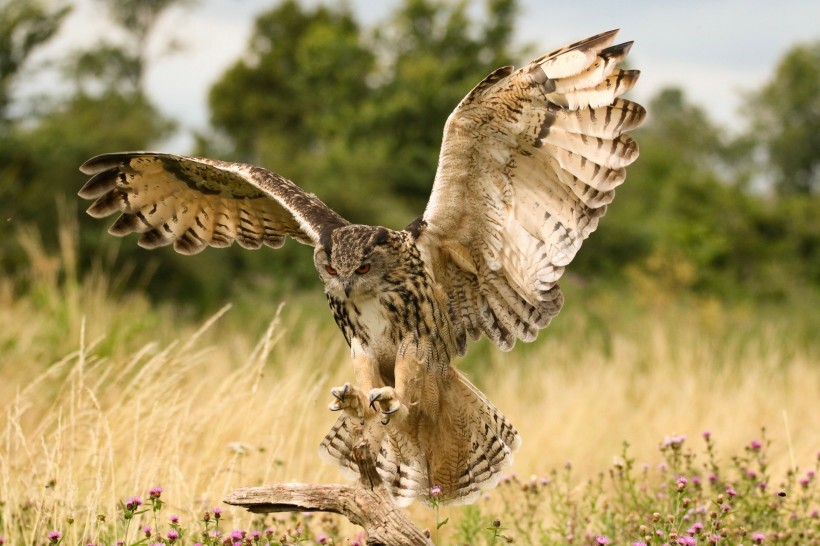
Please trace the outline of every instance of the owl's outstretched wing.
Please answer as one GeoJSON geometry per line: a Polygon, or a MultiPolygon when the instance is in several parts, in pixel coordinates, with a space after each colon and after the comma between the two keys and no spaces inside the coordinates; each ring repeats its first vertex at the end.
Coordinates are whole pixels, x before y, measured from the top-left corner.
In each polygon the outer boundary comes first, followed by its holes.
{"type": "Polygon", "coordinates": [[[457,328],[460,350],[464,351],[467,335],[477,339],[483,332],[502,349],[511,349],[517,339],[529,341],[559,312],[563,299],[557,281],[614,197],[614,188],[624,181],[626,167],[638,157],[637,144],[624,132],[639,126],[646,113],[640,105],[618,97],[635,84],[640,72],[615,67],[629,52],[631,42],[612,46],[617,31],[609,31],[569,45],[538,58],[522,68],[503,67],[490,74],[463,99],[447,120],[434,186],[423,219],[425,225],[416,245],[427,255],[437,282],[448,295],[451,316],[457,328]]]}
{"type": "Polygon", "coordinates": [[[150,152],[124,152],[96,156],[79,167],[82,172],[92,176],[79,192],[80,197],[95,200],[86,212],[98,219],[116,213],[122,213],[109,230],[112,235],[122,236],[135,232],[141,234],[138,244],[147,249],[173,244],[176,251],[185,254],[196,254],[207,246],[226,247],[235,241],[244,248],[257,249],[263,244],[275,248],[281,247],[286,236],[315,247],[334,228],[349,223],[315,197],[281,176],[252,165],[150,152]]]}

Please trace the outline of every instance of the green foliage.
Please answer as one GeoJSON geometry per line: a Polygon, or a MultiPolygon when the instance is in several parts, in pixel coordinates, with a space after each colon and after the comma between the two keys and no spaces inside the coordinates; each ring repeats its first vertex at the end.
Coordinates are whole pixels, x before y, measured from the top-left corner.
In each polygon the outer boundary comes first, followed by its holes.
{"type": "Polygon", "coordinates": [[[808,221],[808,216],[820,210],[820,195],[776,198],[749,188],[747,168],[751,151],[744,141],[730,138],[710,121],[702,109],[687,102],[680,89],[664,89],[648,105],[649,117],[645,126],[633,133],[641,148],[641,157],[629,170],[626,182],[596,233],[587,241],[572,266],[572,272],[593,281],[602,279],[608,288],[612,279],[628,280],[637,291],[649,300],[689,293],[729,298],[760,297],[783,299],[802,290],[818,287],[816,269],[820,244],[816,222],[808,221]]]}
{"type": "Polygon", "coordinates": [[[5,0],[0,6],[0,134],[6,133],[4,125],[8,120],[8,108],[11,102],[12,84],[32,52],[52,38],[60,27],[61,23],[70,10],[69,6],[50,5],[38,0],[5,0]]]}
{"type": "MultiPolygon", "coordinates": [[[[401,228],[422,213],[432,185],[444,123],[455,105],[480,80],[498,66],[524,61],[529,57],[512,42],[517,1],[487,0],[479,13],[471,3],[433,0],[404,0],[390,16],[373,29],[363,28],[346,4],[307,5],[288,0],[259,15],[245,53],[211,88],[209,99],[214,134],[198,134],[196,154],[252,162],[280,173],[317,195],[351,221],[401,228]]],[[[642,152],[600,228],[584,245],[568,272],[591,289],[611,290],[625,287],[649,301],[692,293],[700,297],[801,301],[800,293],[820,289],[820,194],[816,192],[819,150],[820,45],[798,45],[782,59],[770,82],[752,95],[743,114],[753,129],[738,137],[730,135],[678,89],[663,89],[648,103],[649,119],[634,135],[642,152]],[[772,175],[777,193],[760,191],[767,175],[772,175]]],[[[54,232],[55,201],[81,207],[74,194],[84,181],[76,166],[97,152],[152,148],[175,128],[144,95],[143,80],[149,61],[146,45],[162,12],[187,0],[99,0],[119,32],[117,41],[105,41],[59,61],[73,86],[68,96],[46,98],[25,118],[10,120],[10,92],[32,50],[52,38],[69,8],[10,0],[0,10],[0,269],[18,273],[25,257],[9,235],[31,224],[47,235],[54,232]]],[[[318,286],[309,248],[290,242],[280,251],[208,250],[195,257],[181,257],[168,248],[150,253],[137,248],[132,237],[120,242],[105,235],[106,224],[82,216],[81,271],[104,255],[115,256],[111,268],[133,274],[153,297],[184,302],[205,313],[231,299],[260,299],[318,286]]]]}
{"type": "Polygon", "coordinates": [[[607,472],[585,479],[575,476],[571,463],[544,476],[521,480],[514,475],[503,479],[498,491],[489,495],[502,497],[503,517],[493,521],[484,537],[478,534],[479,521],[489,522],[493,516],[474,506],[465,511],[454,544],[490,544],[510,542],[536,545],[581,544],[587,545],[630,544],[641,546],[652,544],[775,544],[788,545],[819,544],[820,517],[816,508],[820,498],[816,475],[820,461],[802,474],[795,467],[782,477],[774,476],[768,465],[769,442],[764,431],[760,439],[750,442],[742,454],[731,457],[727,463],[718,458],[716,443],[708,432],[704,432],[705,447],[698,451],[685,448],[685,436],[668,436],[659,446],[661,461],[654,467],[647,464],[639,467],[625,444],[621,455],[607,472]],[[500,535],[501,524],[511,527],[500,535]]]}
{"type": "Polygon", "coordinates": [[[796,46],[783,57],[770,81],[751,97],[746,106],[749,116],[753,123],[751,139],[762,145],[768,157],[768,169],[773,173],[777,190],[784,194],[820,194],[820,41],[796,46]]]}
{"type": "MultiPolygon", "coordinates": [[[[699,453],[685,448],[686,438],[681,436],[667,437],[659,446],[662,459],[656,469],[646,465],[638,469],[625,444],[621,455],[607,472],[586,481],[575,476],[570,463],[546,476],[520,480],[514,475],[504,478],[497,492],[490,494],[502,498],[502,515],[485,514],[479,505],[468,506],[459,517],[457,532],[447,540],[438,538],[438,531],[447,520],[436,525],[435,544],[495,545],[513,543],[548,546],[567,544],[598,546],[618,543],[645,546],[652,544],[771,544],[785,546],[820,545],[820,517],[816,508],[820,499],[817,474],[820,462],[803,474],[792,468],[780,482],[768,471],[768,443],[764,430],[761,440],[755,440],[725,465],[718,462],[716,444],[709,433],[704,433],[705,447],[699,453]]],[[[267,546],[286,546],[304,543],[333,544],[363,544],[361,533],[352,539],[339,531],[338,516],[304,519],[292,513],[289,520],[260,514],[248,529],[226,530],[221,523],[222,509],[203,510],[199,519],[188,524],[175,515],[165,516],[162,487],[155,487],[146,492],[145,502],[138,495],[119,501],[119,521],[98,520],[94,533],[102,543],[185,545],[196,543],[211,546],[227,543],[267,546]]],[[[54,529],[42,538],[57,546],[67,537],[74,519],[70,516],[66,522],[52,522],[54,529]]]]}

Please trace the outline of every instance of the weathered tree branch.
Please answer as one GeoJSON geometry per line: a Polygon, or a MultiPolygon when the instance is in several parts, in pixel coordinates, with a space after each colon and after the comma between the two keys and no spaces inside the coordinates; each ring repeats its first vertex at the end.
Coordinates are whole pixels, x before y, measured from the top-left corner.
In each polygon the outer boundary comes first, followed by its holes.
{"type": "Polygon", "coordinates": [[[354,485],[326,484],[271,484],[234,490],[223,500],[228,504],[244,507],[253,513],[288,512],[307,512],[318,511],[342,514],[353,523],[363,527],[368,536],[366,543],[370,546],[433,546],[432,542],[418,529],[395,503],[389,489],[378,474],[373,457],[364,440],[359,440],[353,453],[360,472],[360,478],[354,485]]]}

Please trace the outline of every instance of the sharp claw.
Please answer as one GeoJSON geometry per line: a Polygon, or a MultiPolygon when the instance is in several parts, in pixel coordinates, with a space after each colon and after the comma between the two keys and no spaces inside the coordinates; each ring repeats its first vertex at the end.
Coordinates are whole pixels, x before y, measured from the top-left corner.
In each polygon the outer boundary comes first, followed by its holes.
{"type": "Polygon", "coordinates": [[[378,393],[371,393],[370,396],[369,404],[370,408],[374,410],[375,412],[375,402],[381,399],[382,393],[380,392],[376,392],[378,393]]]}
{"type": "Polygon", "coordinates": [[[394,413],[400,409],[400,405],[395,405],[397,406],[393,409],[382,410],[382,414],[387,415],[393,414],[394,413]]]}
{"type": "Polygon", "coordinates": [[[390,421],[389,417],[385,417],[381,420],[381,424],[386,426],[389,422],[390,421]]]}
{"type": "Polygon", "coordinates": [[[338,401],[343,402],[348,393],[349,389],[349,384],[346,383],[342,389],[340,394],[337,388],[332,390],[331,389],[331,393],[338,401]]]}

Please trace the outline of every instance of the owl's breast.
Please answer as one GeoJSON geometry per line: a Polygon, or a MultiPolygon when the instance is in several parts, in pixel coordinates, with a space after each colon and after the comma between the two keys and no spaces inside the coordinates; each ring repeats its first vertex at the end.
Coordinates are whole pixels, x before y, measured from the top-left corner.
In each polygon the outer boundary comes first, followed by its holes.
{"type": "Polygon", "coordinates": [[[349,345],[358,347],[365,351],[371,359],[382,361],[394,361],[398,347],[397,340],[400,336],[396,336],[394,331],[396,324],[391,318],[389,311],[378,297],[363,297],[347,299],[338,299],[329,296],[330,306],[337,324],[342,331],[349,345]]]}

